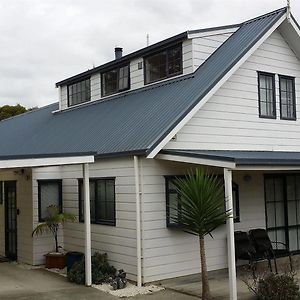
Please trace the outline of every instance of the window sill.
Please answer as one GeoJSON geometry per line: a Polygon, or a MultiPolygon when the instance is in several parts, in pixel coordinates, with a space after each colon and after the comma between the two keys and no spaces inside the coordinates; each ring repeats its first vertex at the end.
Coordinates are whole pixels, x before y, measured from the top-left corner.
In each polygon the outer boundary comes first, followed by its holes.
{"type": "MultiPolygon", "coordinates": [[[[108,221],[106,222],[102,221],[104,222],[91,222],[91,224],[96,225],[102,225],[115,227],[116,226],[116,222],[115,221],[109,222],[108,221]]],[[[84,222],[85,221],[81,220],[78,222],[83,224],[84,222]]]]}
{"type": "Polygon", "coordinates": [[[259,118],[270,119],[276,119],[276,116],[271,116],[259,115],[259,118]]]}

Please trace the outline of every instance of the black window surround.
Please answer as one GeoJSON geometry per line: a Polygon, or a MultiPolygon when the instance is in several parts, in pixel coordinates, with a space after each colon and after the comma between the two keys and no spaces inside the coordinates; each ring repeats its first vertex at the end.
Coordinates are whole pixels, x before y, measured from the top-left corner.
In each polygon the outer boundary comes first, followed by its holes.
{"type": "Polygon", "coordinates": [[[101,73],[101,95],[102,97],[107,96],[131,89],[130,88],[130,68],[129,64],[127,64],[101,73]]]}
{"type": "Polygon", "coordinates": [[[91,90],[90,77],[83,79],[79,81],[74,82],[68,85],[67,84],[67,89],[68,107],[70,107],[81,104],[87,102],[91,101],[91,90]]]}
{"type": "Polygon", "coordinates": [[[282,75],[278,75],[279,79],[279,84],[280,106],[280,118],[284,120],[296,120],[296,103],[295,82],[295,78],[293,77],[282,75]]]}
{"type": "MultiPolygon", "coordinates": [[[[112,226],[116,226],[116,212],[115,189],[115,177],[102,177],[100,178],[90,178],[90,197],[92,203],[92,195],[94,195],[94,209],[91,204],[91,223],[96,224],[112,226]],[[107,197],[106,190],[105,190],[105,197],[104,201],[100,198],[98,186],[102,180],[105,184],[105,189],[106,189],[106,184],[113,181],[113,213],[109,212],[107,203],[108,203],[107,197]],[[100,215],[100,208],[101,200],[106,208],[105,217],[100,215]],[[110,218],[109,215],[114,215],[110,218]]],[[[84,212],[83,189],[83,180],[78,178],[78,188],[79,210],[79,222],[84,222],[84,212]]]]}
{"type": "Polygon", "coordinates": [[[2,181],[0,181],[0,205],[3,205],[4,199],[4,182],[2,181]]]}
{"type": "MultiPolygon", "coordinates": [[[[166,204],[166,224],[168,228],[176,228],[179,226],[173,222],[172,221],[170,217],[171,213],[170,212],[171,206],[170,204],[172,195],[178,198],[178,194],[176,190],[176,189],[171,187],[172,183],[172,180],[174,180],[177,178],[184,178],[184,175],[175,176],[171,175],[167,176],[163,176],[165,177],[165,182],[166,204]]],[[[239,185],[234,182],[232,182],[233,198],[233,208],[234,222],[236,223],[240,222],[240,217],[239,196],[239,185]]],[[[180,205],[177,199],[177,203],[178,205],[177,207],[179,215],[180,213],[180,205]]],[[[225,196],[224,198],[224,206],[225,204],[225,196]]]]}
{"type": "Polygon", "coordinates": [[[148,56],[144,56],[144,85],[148,84],[179,75],[183,74],[182,50],[182,43],[180,43],[164,49],[156,52],[148,56]],[[151,60],[153,60],[152,71],[151,68],[151,60]],[[158,65],[156,65],[154,69],[154,63],[158,63],[158,65]],[[178,57],[176,59],[176,50],[178,57]],[[156,70],[157,74],[154,73],[156,70]],[[156,62],[155,61],[156,58],[156,62]]]}
{"type": "Polygon", "coordinates": [[[275,74],[263,72],[258,71],[258,87],[259,117],[261,118],[265,118],[276,119],[276,103],[275,82],[275,74]],[[261,82],[264,77],[265,84],[263,86],[261,82]]]}
{"type": "Polygon", "coordinates": [[[61,213],[63,210],[62,190],[62,180],[58,179],[50,179],[48,180],[37,180],[38,184],[38,218],[39,222],[43,222],[45,219],[44,215],[43,217],[42,214],[42,187],[45,185],[57,185],[57,188],[58,194],[53,197],[54,202],[56,200],[58,201],[51,203],[48,204],[51,205],[55,205],[59,207],[59,212],[61,213]]]}

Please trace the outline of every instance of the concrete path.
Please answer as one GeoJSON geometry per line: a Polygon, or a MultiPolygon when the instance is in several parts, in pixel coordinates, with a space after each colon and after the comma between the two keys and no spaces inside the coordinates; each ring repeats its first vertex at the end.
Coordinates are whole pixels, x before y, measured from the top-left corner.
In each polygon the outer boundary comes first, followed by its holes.
{"type": "MultiPolygon", "coordinates": [[[[47,271],[43,269],[24,269],[24,267],[8,263],[0,263],[0,300],[11,300],[15,299],[20,300],[89,300],[118,300],[119,298],[103,293],[98,290],[70,283],[67,279],[59,275],[47,271]]],[[[198,298],[186,295],[173,291],[168,290],[150,295],[138,296],[130,299],[139,300],[194,300],[198,298]]]]}

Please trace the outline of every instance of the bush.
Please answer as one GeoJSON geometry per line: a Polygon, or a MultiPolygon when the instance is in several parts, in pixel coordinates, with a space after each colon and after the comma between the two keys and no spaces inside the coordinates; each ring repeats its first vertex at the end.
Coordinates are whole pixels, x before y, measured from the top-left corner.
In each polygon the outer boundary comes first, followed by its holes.
{"type": "MultiPolygon", "coordinates": [[[[97,252],[92,256],[92,283],[96,284],[100,284],[104,282],[106,282],[110,279],[115,276],[116,270],[113,266],[110,266],[107,260],[107,254],[101,254],[97,252]]],[[[84,284],[85,282],[85,263],[83,258],[80,262],[75,262],[68,274],[68,279],[72,282],[74,282],[78,284],[84,284]]]]}
{"type": "Polygon", "coordinates": [[[269,273],[269,274],[256,278],[252,283],[246,282],[249,289],[251,291],[257,296],[257,299],[262,300],[300,300],[300,295],[299,286],[294,278],[296,274],[292,273],[278,274],[269,273]]]}

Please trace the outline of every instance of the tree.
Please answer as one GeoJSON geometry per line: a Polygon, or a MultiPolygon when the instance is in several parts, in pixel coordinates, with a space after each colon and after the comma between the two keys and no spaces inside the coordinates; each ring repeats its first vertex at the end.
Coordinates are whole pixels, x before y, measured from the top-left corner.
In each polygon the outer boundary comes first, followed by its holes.
{"type": "Polygon", "coordinates": [[[27,109],[23,106],[19,104],[13,106],[7,105],[3,105],[5,106],[0,107],[0,121],[11,117],[25,113],[25,112],[30,111],[36,109],[36,107],[31,108],[27,109]]]}
{"type": "Polygon", "coordinates": [[[206,260],[205,243],[204,237],[209,234],[212,238],[212,232],[218,227],[224,224],[228,218],[232,217],[232,213],[230,211],[226,211],[224,205],[224,189],[223,184],[219,177],[215,175],[207,175],[204,170],[199,168],[195,170],[195,172],[190,171],[185,177],[176,179],[175,184],[178,195],[178,206],[171,208],[177,210],[177,216],[171,219],[185,232],[199,236],[201,265],[202,287],[202,299],[207,300],[211,298],[210,293],[206,260]]]}
{"type": "Polygon", "coordinates": [[[32,236],[37,235],[41,235],[47,232],[51,232],[54,238],[55,242],[55,251],[58,252],[58,231],[60,226],[67,221],[74,222],[76,221],[76,216],[72,214],[66,213],[59,213],[59,209],[56,205],[52,205],[47,208],[47,217],[46,217],[44,222],[41,223],[36,227],[32,233],[32,236]]]}

